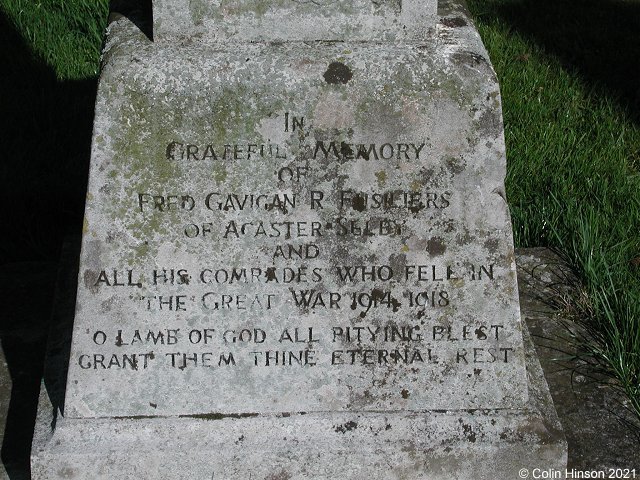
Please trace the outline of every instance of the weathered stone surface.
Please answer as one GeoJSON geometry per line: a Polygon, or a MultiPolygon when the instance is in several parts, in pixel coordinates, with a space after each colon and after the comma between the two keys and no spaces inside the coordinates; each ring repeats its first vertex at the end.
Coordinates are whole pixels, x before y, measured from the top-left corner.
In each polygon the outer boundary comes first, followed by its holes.
{"type": "Polygon", "coordinates": [[[206,0],[153,0],[154,39],[161,41],[196,37],[198,42],[217,41],[223,42],[248,41],[283,41],[338,40],[371,41],[422,40],[434,29],[437,6],[437,0],[278,0],[232,0],[228,1],[206,0]]]}
{"type": "Polygon", "coordinates": [[[72,417],[230,413],[516,408],[525,404],[527,395],[510,224],[503,192],[505,161],[498,87],[480,40],[471,27],[440,29],[437,49],[411,44],[333,43],[239,44],[229,47],[159,45],[129,33],[124,25],[112,26],[98,94],[76,316],[65,415],[72,417]]]}
{"type": "Polygon", "coordinates": [[[519,478],[520,469],[564,471],[567,456],[566,443],[532,344],[526,336],[527,378],[531,394],[523,409],[458,411],[404,412],[351,412],[152,418],[80,419],[58,417],[53,440],[48,426],[55,421],[44,388],[34,445],[33,479],[74,478],[110,479],[115,478],[146,480],[158,479],[175,480],[187,478],[229,480],[250,478],[322,479],[348,478],[449,480],[453,479],[486,480],[519,478]]]}
{"type": "MultiPolygon", "coordinates": [[[[504,196],[505,155],[498,85],[486,53],[468,18],[454,9],[422,40],[393,35],[381,44],[346,35],[338,42],[266,42],[248,32],[228,41],[213,30],[236,24],[251,33],[246,11],[214,28],[215,11],[202,2],[202,25],[214,34],[190,31],[188,40],[150,41],[124,18],[110,25],[97,101],[76,310],[64,408],[52,440],[40,430],[34,464],[37,479],[60,476],[139,478],[245,478],[247,470],[265,476],[321,478],[507,478],[524,465],[566,463],[563,440],[535,359],[525,353],[509,215],[504,196]],[[144,464],[132,463],[131,450],[135,444],[145,444],[144,464]],[[490,459],[485,472],[476,468],[480,454],[490,459]],[[72,444],[78,439],[87,447],[76,456],[72,444]]],[[[283,3],[289,20],[304,32],[308,5],[283,3]]],[[[158,1],[155,38],[168,14],[158,1]]],[[[338,21],[349,12],[338,2],[331,12],[338,21]]]]}

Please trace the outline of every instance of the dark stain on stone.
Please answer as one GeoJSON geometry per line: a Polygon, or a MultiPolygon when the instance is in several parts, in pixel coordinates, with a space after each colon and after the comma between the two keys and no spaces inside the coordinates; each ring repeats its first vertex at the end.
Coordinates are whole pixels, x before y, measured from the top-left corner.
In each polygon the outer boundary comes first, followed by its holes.
{"type": "Polygon", "coordinates": [[[469,442],[474,443],[475,443],[476,439],[476,435],[473,431],[471,425],[466,424],[461,421],[463,420],[459,420],[462,425],[463,431],[466,438],[469,442]]]}
{"type": "Polygon", "coordinates": [[[474,370],[474,374],[475,376],[479,376],[482,371],[481,369],[475,368],[474,370]]]}
{"type": "Polygon", "coordinates": [[[387,431],[393,428],[392,427],[390,424],[388,424],[385,426],[385,430],[387,430],[387,431]]]}
{"type": "Polygon", "coordinates": [[[454,223],[453,220],[450,219],[443,222],[442,227],[443,228],[445,233],[449,233],[454,231],[456,228],[454,223]]]}
{"type": "Polygon", "coordinates": [[[474,239],[469,233],[470,232],[466,231],[462,234],[458,234],[456,237],[456,243],[460,246],[468,245],[469,244],[473,243],[474,239]]]}
{"type": "MultiPolygon", "coordinates": [[[[115,297],[112,297],[107,300],[101,302],[101,308],[103,312],[108,312],[110,311],[115,300],[115,297]]],[[[134,299],[134,297],[130,295],[129,299],[134,299]]]]}
{"type": "Polygon", "coordinates": [[[366,203],[363,195],[358,194],[353,197],[352,204],[353,209],[359,212],[363,212],[366,208],[366,203]]]}
{"type": "Polygon", "coordinates": [[[342,425],[339,425],[335,427],[335,431],[338,433],[346,433],[347,431],[351,431],[356,429],[358,424],[354,421],[349,421],[342,425]]]}
{"type": "Polygon", "coordinates": [[[487,60],[483,56],[471,51],[461,51],[463,52],[458,52],[452,55],[452,59],[454,63],[476,67],[483,65],[487,66],[487,60]]]}
{"type": "Polygon", "coordinates": [[[403,399],[408,399],[410,395],[410,392],[406,389],[404,389],[401,391],[401,395],[403,399]]]}
{"type": "Polygon", "coordinates": [[[389,293],[385,294],[385,292],[379,289],[372,289],[372,296],[373,304],[381,304],[386,305],[387,303],[384,295],[389,295],[389,302],[393,312],[395,313],[400,309],[401,304],[398,300],[389,293]]]}
{"type": "Polygon", "coordinates": [[[419,202],[419,204],[411,207],[409,209],[411,213],[416,214],[420,212],[420,210],[424,209],[425,207],[424,203],[423,202],[419,202]]]}
{"type": "Polygon", "coordinates": [[[399,309],[401,306],[401,304],[395,297],[391,296],[391,300],[392,308],[393,313],[396,313],[399,309]]]}
{"type": "Polygon", "coordinates": [[[446,160],[446,164],[447,168],[452,175],[458,174],[464,171],[464,163],[462,158],[456,157],[448,157],[446,160]]]}
{"type": "Polygon", "coordinates": [[[64,467],[61,469],[57,472],[60,477],[61,478],[65,478],[70,479],[77,478],[76,476],[76,472],[73,468],[67,467],[64,467]]]}
{"type": "Polygon", "coordinates": [[[411,455],[415,455],[416,451],[415,443],[411,442],[409,444],[402,447],[401,450],[402,451],[410,454],[411,455]]]}
{"type": "Polygon", "coordinates": [[[237,445],[241,443],[245,440],[245,436],[243,435],[241,435],[235,443],[237,445]]]}
{"type": "Polygon", "coordinates": [[[341,142],[340,151],[342,157],[345,158],[355,157],[355,154],[353,149],[350,145],[345,142],[341,142]]]}
{"type": "Polygon", "coordinates": [[[275,267],[268,267],[266,270],[265,275],[266,273],[266,278],[267,282],[273,281],[277,281],[277,277],[275,271],[275,267]]]}
{"type": "Polygon", "coordinates": [[[439,256],[445,253],[446,249],[446,245],[441,237],[432,237],[427,241],[426,250],[430,256],[439,256]]]}
{"type": "Polygon", "coordinates": [[[463,27],[468,25],[466,21],[463,17],[455,17],[451,18],[443,18],[442,20],[442,24],[448,27],[455,28],[463,27]]]}
{"type": "Polygon", "coordinates": [[[501,118],[498,111],[494,109],[488,109],[481,115],[480,120],[480,124],[486,131],[491,133],[495,133],[500,131],[502,127],[501,118]]]}
{"type": "Polygon", "coordinates": [[[323,75],[326,82],[330,84],[344,84],[348,83],[351,79],[353,75],[349,67],[340,62],[332,62],[328,67],[326,71],[323,75]]]}
{"type": "Polygon", "coordinates": [[[406,254],[401,253],[399,254],[391,254],[389,258],[389,263],[394,271],[402,271],[407,263],[406,254]]]}
{"type": "Polygon", "coordinates": [[[149,405],[153,408],[155,408],[153,409],[157,408],[157,404],[155,403],[151,403],[150,401],[149,405]]]}
{"type": "Polygon", "coordinates": [[[265,480],[288,480],[292,478],[291,474],[282,469],[280,472],[270,474],[265,477],[265,480]]]}
{"type": "MultiPolygon", "coordinates": [[[[237,419],[258,417],[260,415],[257,413],[246,413],[234,414],[212,413],[207,413],[203,414],[197,414],[179,415],[178,418],[190,418],[206,420],[218,420],[228,418],[232,418],[237,419]]],[[[155,418],[154,416],[149,418],[155,418]]]]}
{"type": "Polygon", "coordinates": [[[96,294],[99,290],[96,284],[98,277],[98,273],[92,270],[88,269],[83,273],[83,279],[85,287],[89,289],[92,293],[96,294]]]}
{"type": "Polygon", "coordinates": [[[435,179],[436,173],[434,169],[428,168],[422,168],[421,171],[422,175],[424,179],[423,183],[427,182],[431,182],[435,179]]]}

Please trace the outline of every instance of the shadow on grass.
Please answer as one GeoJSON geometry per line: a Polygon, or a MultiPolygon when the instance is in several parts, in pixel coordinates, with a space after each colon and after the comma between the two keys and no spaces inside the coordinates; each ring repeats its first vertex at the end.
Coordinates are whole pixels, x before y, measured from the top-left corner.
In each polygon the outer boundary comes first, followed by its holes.
{"type": "Polygon", "coordinates": [[[18,480],[29,478],[29,456],[34,427],[44,359],[47,331],[53,298],[53,290],[50,286],[56,283],[57,262],[22,262],[3,266],[0,286],[9,308],[3,308],[3,322],[0,334],[0,341],[10,380],[10,386],[4,377],[2,396],[9,399],[4,428],[1,454],[2,462],[11,480],[18,480]]]}
{"type": "MultiPolygon", "coordinates": [[[[98,77],[75,81],[59,81],[51,67],[38,58],[7,16],[0,3],[0,94],[0,203],[0,222],[6,234],[0,236],[0,287],[6,301],[0,323],[0,340],[11,382],[10,386],[0,377],[0,394],[10,398],[2,441],[1,458],[10,480],[30,479],[30,453],[42,377],[55,408],[64,410],[64,394],[74,313],[80,231],[81,233],[89,165],[91,138],[98,77]],[[54,292],[57,306],[53,312],[54,292]],[[47,364],[43,366],[47,348],[47,364]]],[[[130,19],[150,38],[152,37],[151,0],[112,0],[111,10],[130,19]]]]}
{"type": "Polygon", "coordinates": [[[80,81],[58,81],[52,69],[35,56],[0,7],[0,133],[0,203],[0,221],[4,234],[0,236],[0,281],[5,302],[0,322],[0,340],[11,382],[10,400],[4,430],[1,458],[11,480],[29,478],[29,457],[43,367],[47,333],[50,321],[59,252],[65,235],[81,232],[89,159],[89,154],[97,78],[80,81]]]}
{"type": "Polygon", "coordinates": [[[2,134],[2,147],[0,151],[0,203],[0,223],[4,226],[6,234],[0,237],[0,263],[57,259],[62,240],[67,232],[80,232],[82,223],[97,78],[80,81],[57,81],[53,70],[34,55],[4,13],[0,9],[0,62],[3,66],[0,78],[0,130],[2,134]]]}
{"type": "Polygon", "coordinates": [[[578,74],[586,84],[615,98],[636,123],[640,123],[640,2],[636,0],[493,0],[487,1],[473,0],[473,12],[480,15],[484,21],[490,22],[492,17],[500,18],[515,31],[529,38],[560,59],[564,66],[578,74]]]}

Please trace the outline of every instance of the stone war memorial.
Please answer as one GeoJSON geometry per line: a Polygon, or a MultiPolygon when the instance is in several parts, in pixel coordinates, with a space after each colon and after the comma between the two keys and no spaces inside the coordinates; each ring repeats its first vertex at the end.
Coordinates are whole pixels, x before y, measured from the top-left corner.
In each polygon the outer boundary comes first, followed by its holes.
{"type": "Polygon", "coordinates": [[[506,161],[499,86],[482,42],[462,4],[432,0],[153,0],[153,36],[146,35],[131,19],[120,15],[108,28],[96,106],[73,328],[64,354],[63,401],[55,400],[56,383],[43,383],[32,451],[33,479],[514,479],[522,468],[564,469],[567,447],[541,369],[520,316],[511,225],[504,190],[506,161]]]}

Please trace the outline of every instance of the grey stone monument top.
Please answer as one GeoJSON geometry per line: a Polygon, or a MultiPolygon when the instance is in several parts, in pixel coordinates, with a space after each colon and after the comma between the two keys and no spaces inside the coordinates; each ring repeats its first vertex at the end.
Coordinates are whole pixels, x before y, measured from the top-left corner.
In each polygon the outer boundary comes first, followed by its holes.
{"type": "Polygon", "coordinates": [[[374,41],[421,40],[435,27],[437,0],[187,0],[154,0],[153,7],[154,40],[165,41],[175,41],[176,37],[201,42],[213,40],[224,42],[247,41],[290,41],[335,40],[374,41]]]}

